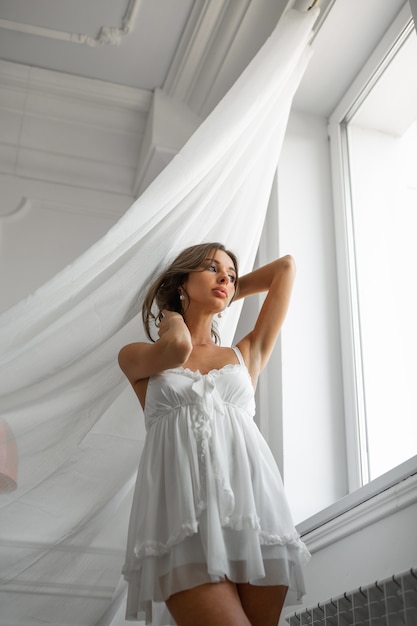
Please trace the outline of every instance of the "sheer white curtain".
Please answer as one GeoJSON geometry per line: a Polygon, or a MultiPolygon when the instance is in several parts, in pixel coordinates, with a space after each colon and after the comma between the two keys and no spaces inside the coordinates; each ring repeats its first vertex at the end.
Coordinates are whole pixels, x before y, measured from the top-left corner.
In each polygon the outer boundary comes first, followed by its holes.
{"type": "Polygon", "coordinates": [[[417,0],[409,0],[413,16],[415,28],[416,28],[417,31],[417,0]]]}
{"type": "MultiPolygon", "coordinates": [[[[117,351],[128,341],[144,339],[138,315],[142,291],[165,262],[186,245],[206,240],[222,241],[239,255],[243,272],[249,269],[254,260],[293,95],[310,56],[308,42],[317,11],[305,13],[292,10],[287,12],[268,41],[220,104],[195,133],[183,149],[109,233],[82,256],[43,287],[0,317],[1,362],[0,367],[0,397],[5,436],[0,448],[13,454],[13,446],[17,446],[18,462],[17,489],[7,491],[7,483],[0,496],[0,624],[4,626],[44,624],[97,625],[104,614],[111,616],[111,601],[120,577],[131,490],[144,436],[139,408],[117,367],[117,351]]],[[[239,310],[237,304],[223,323],[223,344],[231,341],[239,310]]]]}

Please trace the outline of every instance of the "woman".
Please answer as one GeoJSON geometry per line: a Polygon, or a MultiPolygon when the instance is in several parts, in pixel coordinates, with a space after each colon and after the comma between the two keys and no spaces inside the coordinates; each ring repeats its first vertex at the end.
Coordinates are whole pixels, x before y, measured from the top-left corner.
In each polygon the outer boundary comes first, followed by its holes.
{"type": "Polygon", "coordinates": [[[276,626],[289,586],[299,597],[304,593],[301,566],[310,557],[292,523],[278,470],[271,453],[254,422],[254,391],[260,373],[267,363],[287,311],[295,273],[294,260],[285,256],[238,279],[238,266],[234,254],[218,243],[206,243],[185,249],[152,285],[143,303],[143,322],[151,343],[131,343],[120,350],[119,363],[144,409],[147,435],[140,465],[130,521],[126,561],[123,572],[129,583],[126,619],[146,618],[147,624],[156,619],[152,612],[153,602],[165,603],[168,608],[157,623],[185,626],[276,626]],[[234,301],[262,291],[267,294],[253,329],[232,348],[221,346],[212,320],[234,301]],[[158,341],[152,339],[151,324],[158,326],[158,341]]]}

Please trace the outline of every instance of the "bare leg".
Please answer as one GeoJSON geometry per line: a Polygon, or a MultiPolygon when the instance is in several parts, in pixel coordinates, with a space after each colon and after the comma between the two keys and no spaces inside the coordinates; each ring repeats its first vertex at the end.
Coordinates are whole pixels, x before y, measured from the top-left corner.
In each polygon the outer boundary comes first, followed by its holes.
{"type": "Polygon", "coordinates": [[[238,584],[237,588],[242,607],[248,618],[251,626],[277,626],[285,599],[288,587],[284,586],[256,586],[245,583],[243,584],[238,584]]]}
{"type": "Polygon", "coordinates": [[[222,582],[205,584],[172,595],[166,602],[167,607],[174,618],[178,626],[252,626],[242,607],[240,598],[235,584],[227,580],[222,582]]]}

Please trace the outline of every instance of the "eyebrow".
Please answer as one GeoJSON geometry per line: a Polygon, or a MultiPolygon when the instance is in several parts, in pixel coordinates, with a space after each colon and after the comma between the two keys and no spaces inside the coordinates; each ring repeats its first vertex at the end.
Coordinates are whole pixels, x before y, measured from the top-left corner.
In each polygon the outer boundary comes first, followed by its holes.
{"type": "MultiPolygon", "coordinates": [[[[207,258],[206,261],[210,261],[217,264],[218,265],[220,265],[220,262],[214,258],[207,258]]],[[[233,267],[229,267],[228,269],[232,271],[236,274],[236,269],[233,267]]]]}

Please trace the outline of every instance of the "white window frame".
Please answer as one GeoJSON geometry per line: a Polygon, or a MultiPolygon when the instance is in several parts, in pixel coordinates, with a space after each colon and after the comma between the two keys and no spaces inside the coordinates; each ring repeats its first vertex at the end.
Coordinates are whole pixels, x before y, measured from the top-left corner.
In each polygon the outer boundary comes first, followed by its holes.
{"type": "MultiPolygon", "coordinates": [[[[346,131],[346,125],[358,108],[362,98],[368,93],[370,85],[375,83],[386,60],[391,57],[399,44],[398,37],[401,32],[408,33],[414,26],[410,7],[407,3],[403,8],[329,119],[330,150],[332,167],[333,191],[340,313],[340,319],[345,406],[349,490],[351,494],[357,490],[362,490],[363,483],[368,483],[369,475],[366,447],[366,440],[361,413],[364,407],[360,357],[360,333],[358,319],[358,303],[355,295],[357,291],[355,280],[353,227],[350,206],[350,190],[346,185],[348,170],[346,131]]],[[[388,473],[387,484],[392,484],[393,476],[399,475],[397,480],[403,479],[404,470],[409,475],[417,470],[417,457],[388,473]]],[[[383,487],[384,480],[381,476],[377,483],[383,487]]]]}

